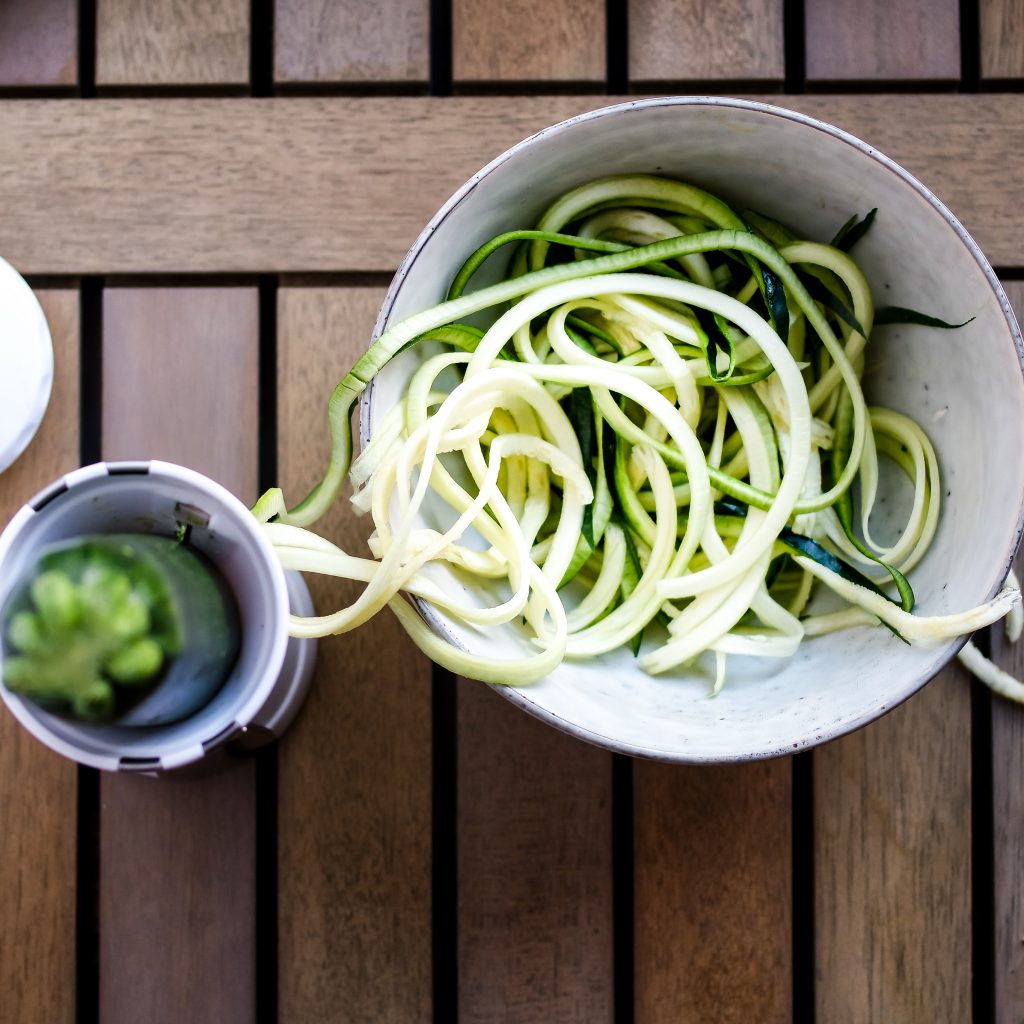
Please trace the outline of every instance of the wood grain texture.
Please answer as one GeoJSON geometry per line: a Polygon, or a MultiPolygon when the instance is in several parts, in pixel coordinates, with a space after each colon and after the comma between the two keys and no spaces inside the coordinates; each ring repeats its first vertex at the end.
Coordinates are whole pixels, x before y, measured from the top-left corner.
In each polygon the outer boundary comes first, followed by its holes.
{"type": "Polygon", "coordinates": [[[256,497],[258,348],[257,297],[254,288],[113,288],[104,292],[103,458],[164,458],[209,474],[246,501],[256,497]]]}
{"type": "MultiPolygon", "coordinates": [[[[1020,782],[1024,769],[1024,707],[993,695],[991,707],[992,742],[994,927],[995,1024],[1019,1024],[1024,1017],[1024,894],[1021,889],[1024,866],[1024,794],[1020,782]]],[[[991,629],[992,657],[996,664],[1019,679],[1024,679],[1024,643],[1009,644],[1001,625],[991,629]]],[[[1010,281],[1003,285],[1018,318],[1024,318],[1024,282],[1010,281]]],[[[1024,552],[1014,562],[1018,580],[1024,579],[1024,552]]]]}
{"type": "Polygon", "coordinates": [[[817,1024],[852,1024],[864,1021],[970,1021],[971,1015],[971,788],[970,687],[966,672],[954,663],[911,700],[876,723],[814,752],[817,1024]]]}
{"type": "Polygon", "coordinates": [[[981,74],[983,78],[1005,79],[1024,77],[1024,5],[1018,0],[979,0],[981,63],[981,74]]]}
{"type": "MultiPolygon", "coordinates": [[[[431,923],[431,668],[388,611],[355,631],[319,642],[317,676],[307,705],[281,744],[279,755],[279,950],[280,1022],[287,1024],[341,1020],[355,1024],[432,1022],[431,923]]],[[[324,400],[366,345],[384,290],[373,288],[333,289],[284,288],[279,292],[278,375],[279,461],[281,482],[294,502],[320,477],[329,452],[324,400]]],[[[351,553],[366,555],[367,521],[354,517],[343,497],[316,528],[351,553]]],[[[359,591],[337,580],[309,577],[317,610],[325,612],[352,600],[359,591]]]]}
{"type": "Polygon", "coordinates": [[[747,81],[781,81],[785,73],[783,37],[783,0],[629,0],[629,70],[632,81],[689,81],[727,79],[747,81]]]}
{"type": "MultiPolygon", "coordinates": [[[[1020,888],[1024,875],[1024,794],[1019,781],[1024,770],[1024,707],[993,695],[991,709],[993,789],[993,844],[995,1024],[1019,1024],[1024,1017],[1024,894],[1020,888]]],[[[992,629],[992,656],[998,665],[1019,679],[1024,679],[1024,647],[1007,643],[1000,627],[992,629]]],[[[1024,577],[1024,557],[1018,557],[1015,567],[1019,579],[1024,577]]]]}
{"type": "Polygon", "coordinates": [[[807,0],[805,8],[806,40],[806,74],[809,81],[884,80],[933,80],[954,81],[960,78],[959,0],[884,0],[853,4],[839,0],[807,0]]]}
{"type": "MultiPolygon", "coordinates": [[[[100,1018],[107,1024],[182,1024],[251,1024],[255,1010],[255,774],[252,761],[208,777],[158,780],[107,774],[101,781],[100,921],[100,1018]]],[[[255,288],[215,288],[117,289],[104,291],[102,447],[105,459],[158,457],[178,462],[210,475],[248,502],[256,496],[258,306],[255,288]]]]}
{"type": "Polygon", "coordinates": [[[98,85],[123,85],[246,84],[249,79],[249,0],[96,0],[96,80],[98,85]]]}
{"type": "Polygon", "coordinates": [[[564,735],[532,718],[477,682],[462,680],[458,694],[458,881],[459,1020],[464,1024],[519,1024],[523,1022],[610,1024],[613,1018],[611,811],[611,754],[564,735]]]}
{"type": "MultiPolygon", "coordinates": [[[[606,97],[421,98],[333,98],[62,101],[8,101],[0,106],[0,136],[7,141],[0,183],[0,250],[27,273],[105,272],[394,270],[421,228],[452,192],[487,160],[544,125],[608,102],[606,97]],[[24,195],[46,195],[46,203],[25,203],[24,195]]],[[[1005,171],[1024,149],[1024,95],[791,96],[773,98],[851,131],[902,163],[945,199],[997,265],[1024,266],[1024,236],[1007,210],[1017,209],[1017,184],[1005,171]]]]}
{"type": "MultiPolygon", "coordinates": [[[[44,748],[0,705],[0,902],[3,924],[0,928],[0,1020],[75,1024],[75,962],[77,766],[44,748]]],[[[0,523],[5,525],[18,508],[44,486],[79,465],[79,303],[77,289],[37,291],[51,329],[55,354],[55,378],[50,407],[35,439],[23,455],[0,478],[0,523]]]]}
{"type": "Polygon", "coordinates": [[[276,0],[274,25],[275,41],[274,56],[276,80],[283,83],[359,82],[426,82],[429,77],[429,0],[349,0],[344,4],[331,0],[276,0]]]}
{"type": "Polygon", "coordinates": [[[77,80],[77,5],[75,0],[34,0],[30,3],[0,2],[0,86],[74,86],[77,80]]]}
{"type": "Polygon", "coordinates": [[[635,816],[635,952],[636,1024],[747,1024],[787,1024],[792,1019],[791,802],[791,765],[788,759],[746,765],[685,767],[637,761],[634,768],[635,816]]]}
{"type": "Polygon", "coordinates": [[[606,73],[605,6],[604,0],[563,0],[556,4],[545,0],[453,0],[453,73],[456,81],[471,82],[538,81],[585,82],[604,81],[606,73]]]}

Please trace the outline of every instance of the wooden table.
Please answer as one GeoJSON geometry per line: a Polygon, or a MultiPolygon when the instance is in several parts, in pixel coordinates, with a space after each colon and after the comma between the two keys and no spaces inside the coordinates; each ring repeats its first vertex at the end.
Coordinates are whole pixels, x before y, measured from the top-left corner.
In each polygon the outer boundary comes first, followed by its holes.
{"type": "MultiPolygon", "coordinates": [[[[691,1022],[1019,1022],[1024,1014],[1024,716],[951,668],[885,720],[811,754],[715,770],[632,761],[574,741],[521,714],[490,691],[434,671],[384,616],[356,634],[322,644],[318,680],[305,712],[281,745],[219,776],[161,782],[97,774],[57,759],[0,714],[0,1022],[15,1024],[434,1022],[438,1024],[687,1024],[691,1022]]],[[[57,474],[99,458],[163,456],[214,475],[247,501],[275,480],[295,494],[313,481],[326,453],[322,399],[364,344],[387,282],[421,225],[470,172],[538,127],[620,95],[668,92],[762,95],[841,125],[902,162],[947,201],[980,241],[1016,301],[1024,303],[1024,212],[1018,187],[1024,141],[1024,2],[1014,0],[650,0],[282,0],[14,0],[0,8],[0,252],[30,277],[50,319],[58,358],[55,396],[39,439],[0,481],[0,520],[57,474]]],[[[360,531],[340,508],[330,528],[354,547],[360,531]]],[[[1024,660],[993,638],[998,661],[1021,672],[1024,660]]],[[[337,587],[316,585],[319,600],[339,600],[337,587]]]]}

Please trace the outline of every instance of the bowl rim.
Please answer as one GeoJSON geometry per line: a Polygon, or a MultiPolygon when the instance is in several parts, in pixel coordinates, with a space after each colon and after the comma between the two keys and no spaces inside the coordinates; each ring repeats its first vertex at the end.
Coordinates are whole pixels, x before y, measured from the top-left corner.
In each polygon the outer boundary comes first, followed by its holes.
{"type": "MultiPolygon", "coordinates": [[[[860,152],[898,177],[928,203],[950,227],[981,270],[1002,311],[1024,380],[1024,340],[1004,289],[978,244],[948,207],[926,185],[891,158],[847,131],[802,112],[755,100],[708,95],[674,96],[670,95],[631,100],[583,112],[541,129],[502,152],[470,177],[431,218],[407,252],[388,289],[373,330],[373,342],[387,326],[404,282],[430,238],[486,177],[541,139],[572,129],[575,125],[638,110],[660,107],[689,107],[730,108],[780,118],[826,134],[860,152]]],[[[726,764],[765,760],[809,749],[837,739],[885,716],[920,690],[949,663],[970,638],[965,636],[936,649],[936,655],[881,706],[797,737],[785,745],[746,752],[705,755],[625,743],[576,724],[533,702],[529,696],[530,688],[486,683],[517,707],[566,734],[613,752],[656,761],[684,764],[726,764]]],[[[1018,507],[1016,528],[1002,561],[1002,569],[988,588],[989,600],[1002,588],[1024,533],[1024,493],[1018,507]]],[[[414,596],[409,599],[429,626],[456,646],[464,647],[430,605],[414,596]]],[[[370,435],[370,417],[376,382],[371,381],[360,400],[359,424],[361,445],[365,445],[370,435]]]]}

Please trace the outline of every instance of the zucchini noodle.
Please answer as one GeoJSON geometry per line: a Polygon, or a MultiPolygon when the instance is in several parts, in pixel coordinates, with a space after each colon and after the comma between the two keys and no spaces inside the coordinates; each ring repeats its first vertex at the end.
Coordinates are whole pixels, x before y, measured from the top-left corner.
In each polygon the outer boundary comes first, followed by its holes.
{"type": "MultiPolygon", "coordinates": [[[[268,491],[253,508],[285,568],[348,578],[365,585],[353,603],[326,615],[291,618],[292,635],[306,637],[346,632],[388,606],[427,656],[460,675],[498,684],[527,685],[551,673],[565,659],[586,659],[629,646],[648,674],[681,673],[706,653],[714,670],[713,694],[726,685],[729,656],[790,658],[808,638],[858,626],[882,625],[908,644],[950,641],[1003,618],[1018,636],[1022,625],[1016,580],[980,607],[946,615],[918,616],[907,574],[925,557],[939,524],[942,491],[938,458],[922,427],[899,411],[867,405],[860,383],[876,313],[868,281],[841,241],[805,240],[759,214],[738,215],[718,198],[687,184],[647,175],[626,175],[589,182],[556,199],[536,223],[499,235],[468,256],[443,302],[388,328],[337,387],[328,406],[333,450],[324,478],[303,502],[289,510],[279,489],[268,491]],[[370,442],[353,463],[350,412],[353,402],[394,355],[425,341],[446,349],[421,360],[397,405],[378,416],[370,442]],[[522,656],[500,661],[466,651],[428,626],[415,604],[430,606],[472,629],[510,625],[523,637],[522,656]],[[355,512],[368,517],[368,556],[351,555],[309,529],[334,501],[347,476],[355,512]],[[880,543],[872,519],[883,484],[880,459],[904,477],[914,496],[895,540],[880,543]],[[508,276],[494,285],[472,290],[474,274],[496,252],[508,257],[508,276]],[[816,611],[815,591],[829,592],[844,608],[816,611]],[[444,566],[460,585],[440,582],[431,566],[444,566]],[[477,313],[490,316],[485,330],[467,321],[477,313]]],[[[997,691],[1021,699],[1024,688],[967,645],[960,658],[997,691]]]]}

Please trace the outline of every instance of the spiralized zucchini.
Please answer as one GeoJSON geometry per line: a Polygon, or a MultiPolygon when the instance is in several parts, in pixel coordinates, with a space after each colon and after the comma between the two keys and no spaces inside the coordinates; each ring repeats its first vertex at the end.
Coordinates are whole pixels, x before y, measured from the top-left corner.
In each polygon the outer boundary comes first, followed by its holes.
{"type": "MultiPolygon", "coordinates": [[[[468,257],[445,301],[388,329],[337,387],[329,405],[333,452],[324,480],[291,511],[278,489],[268,491],[254,507],[285,568],[346,577],[366,584],[355,602],[328,615],[290,620],[294,636],[345,633],[388,606],[427,656],[458,674],[498,684],[525,685],[551,673],[563,659],[590,658],[627,645],[648,673],[678,672],[706,652],[714,653],[716,693],[724,683],[729,655],[789,658],[805,638],[864,624],[881,624],[909,643],[948,640],[988,625],[1016,609],[1020,594],[1009,585],[991,601],[958,614],[918,617],[907,573],[926,555],[941,513],[939,465],[930,440],[917,423],[895,410],[868,406],[861,388],[864,354],[876,316],[869,284],[847,251],[874,219],[846,225],[832,245],[798,238],[785,227],[754,213],[741,217],[718,199],[692,186],[651,175],[627,175],[594,181],[562,195],[534,225],[499,236],[468,257]],[[407,345],[439,341],[445,351],[420,362],[399,405],[379,418],[372,439],[353,464],[349,412],[373,376],[407,345]],[[410,596],[475,627],[516,623],[537,653],[502,662],[462,650],[433,632],[409,601],[410,596]],[[353,485],[352,506],[372,520],[367,557],[350,555],[309,529],[336,498],[347,476],[353,485]],[[872,532],[882,458],[906,476],[915,497],[896,541],[882,544],[872,532]],[[484,608],[435,583],[425,567],[444,562],[461,577],[484,579],[501,600],[484,608]],[[475,272],[493,254],[510,252],[508,276],[498,284],[470,291],[475,272]],[[809,601],[821,585],[846,603],[844,610],[809,614],[809,601]],[[493,322],[484,332],[466,319],[486,310],[493,322]]],[[[995,669],[968,645],[964,660],[991,683],[995,669]]]]}

